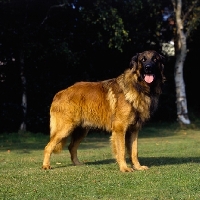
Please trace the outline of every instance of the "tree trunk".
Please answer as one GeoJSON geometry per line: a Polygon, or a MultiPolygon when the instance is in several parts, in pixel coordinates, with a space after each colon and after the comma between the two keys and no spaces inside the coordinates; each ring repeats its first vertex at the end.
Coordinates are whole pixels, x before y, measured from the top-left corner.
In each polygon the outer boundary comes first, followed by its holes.
{"type": "Polygon", "coordinates": [[[22,49],[19,56],[20,62],[19,61],[20,67],[20,74],[22,86],[22,102],[21,106],[22,106],[23,115],[22,122],[20,126],[19,131],[22,132],[26,131],[26,122],[27,106],[27,102],[26,87],[26,79],[24,69],[24,53],[22,49]]]}
{"type": "Polygon", "coordinates": [[[183,67],[185,60],[187,52],[186,35],[184,34],[183,27],[183,23],[181,19],[181,16],[182,4],[181,0],[177,0],[177,4],[174,4],[174,6],[176,5],[175,11],[176,17],[176,24],[177,30],[176,28],[175,48],[175,54],[176,58],[175,67],[175,79],[176,95],[177,113],[177,117],[178,121],[184,124],[190,124],[190,121],[188,117],[187,102],[186,94],[185,89],[185,85],[183,77],[183,67]]]}

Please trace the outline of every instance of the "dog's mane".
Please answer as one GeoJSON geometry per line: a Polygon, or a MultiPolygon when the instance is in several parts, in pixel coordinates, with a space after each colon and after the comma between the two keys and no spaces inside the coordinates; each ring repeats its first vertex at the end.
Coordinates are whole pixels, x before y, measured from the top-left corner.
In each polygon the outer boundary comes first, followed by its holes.
{"type": "Polygon", "coordinates": [[[126,69],[128,70],[125,70],[123,74],[122,74],[116,78],[110,79],[102,82],[103,86],[106,90],[106,88],[110,90],[112,87],[112,95],[114,95],[116,99],[118,94],[123,93],[125,97],[125,98],[131,105],[133,109],[137,110],[139,114],[142,121],[145,121],[150,118],[150,116],[154,113],[157,108],[160,92],[161,94],[160,80],[162,83],[162,80],[157,79],[153,86],[151,86],[147,85],[144,81],[140,80],[138,80],[139,76],[137,72],[133,73],[130,69],[126,69]]]}

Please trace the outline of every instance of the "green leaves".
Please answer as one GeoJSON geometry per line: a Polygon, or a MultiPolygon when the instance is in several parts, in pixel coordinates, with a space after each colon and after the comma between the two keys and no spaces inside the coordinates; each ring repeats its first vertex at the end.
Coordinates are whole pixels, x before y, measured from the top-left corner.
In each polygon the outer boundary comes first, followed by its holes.
{"type": "Polygon", "coordinates": [[[109,48],[113,48],[117,49],[122,52],[122,48],[125,43],[130,41],[130,39],[128,35],[128,30],[126,30],[124,26],[124,22],[117,9],[117,8],[113,7],[109,2],[105,1],[96,1],[98,2],[92,4],[90,9],[89,11],[87,6],[87,8],[84,7],[80,9],[83,19],[87,24],[90,28],[97,30],[96,33],[97,40],[103,43],[106,43],[109,48]]]}

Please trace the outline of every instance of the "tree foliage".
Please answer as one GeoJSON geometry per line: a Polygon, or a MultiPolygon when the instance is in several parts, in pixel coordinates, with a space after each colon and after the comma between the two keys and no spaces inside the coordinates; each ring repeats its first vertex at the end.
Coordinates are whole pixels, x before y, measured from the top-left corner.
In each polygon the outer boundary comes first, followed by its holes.
{"type": "MultiPolygon", "coordinates": [[[[0,107],[1,111],[0,118],[1,122],[0,129],[9,131],[18,129],[23,117],[21,102],[23,91],[22,84],[20,78],[20,55],[24,55],[24,74],[26,78],[27,110],[26,122],[28,130],[39,131],[47,131],[49,122],[49,107],[55,92],[68,86],[76,81],[85,80],[95,81],[114,77],[118,75],[129,65],[130,58],[136,53],[148,49],[154,49],[161,52],[161,47],[160,43],[162,38],[161,33],[162,23],[162,9],[171,4],[170,0],[163,1],[155,0],[138,0],[134,1],[128,0],[107,0],[49,0],[42,1],[36,0],[32,1],[28,0],[12,0],[8,1],[0,1],[0,9],[1,15],[0,26],[0,92],[2,97],[0,101],[0,107]]],[[[168,102],[160,108],[162,113],[166,111],[166,118],[171,119],[174,112],[175,105],[173,92],[167,93],[164,93],[164,100],[168,102]]],[[[199,7],[197,5],[194,11],[185,21],[189,36],[196,33],[188,30],[195,30],[199,31],[198,20],[199,7]]],[[[173,84],[170,83],[173,73],[171,65],[166,70],[168,81],[168,89],[173,88],[173,84]]],[[[183,3],[185,11],[188,8],[189,0],[183,3]]],[[[174,59],[168,59],[169,63],[174,59]]]]}

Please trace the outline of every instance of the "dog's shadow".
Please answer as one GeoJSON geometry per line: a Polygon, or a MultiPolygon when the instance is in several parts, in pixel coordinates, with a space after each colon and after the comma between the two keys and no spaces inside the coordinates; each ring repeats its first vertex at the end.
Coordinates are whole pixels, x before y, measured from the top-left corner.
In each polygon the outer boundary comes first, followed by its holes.
{"type": "MultiPolygon", "coordinates": [[[[188,163],[200,163],[200,157],[164,157],[140,157],[139,160],[141,164],[141,165],[145,165],[149,167],[155,166],[172,165],[176,165],[188,163]]],[[[116,163],[116,160],[114,159],[105,159],[103,160],[98,160],[90,162],[91,161],[87,162],[89,161],[84,162],[81,166],[88,165],[104,165],[116,163]]],[[[66,165],[61,165],[62,166],[57,166],[54,168],[52,169],[58,168],[62,168],[66,167],[66,165]]],[[[127,164],[130,164],[130,162],[128,158],[127,160],[127,164]]],[[[67,166],[72,166],[72,164],[68,164],[67,166]]]]}
{"type": "Polygon", "coordinates": [[[155,166],[172,165],[176,165],[188,163],[200,163],[200,157],[141,157],[140,159],[140,163],[143,165],[151,166],[155,166]]]}
{"type": "MultiPolygon", "coordinates": [[[[200,157],[166,157],[143,157],[139,158],[141,165],[146,165],[150,167],[153,166],[171,165],[176,165],[188,163],[200,163],[200,157]]],[[[103,164],[101,165],[108,164],[116,163],[115,159],[107,159],[103,160],[100,160],[92,162],[85,162],[86,165],[96,165],[103,164]]],[[[129,164],[130,162],[127,158],[127,163],[129,164]]]]}

